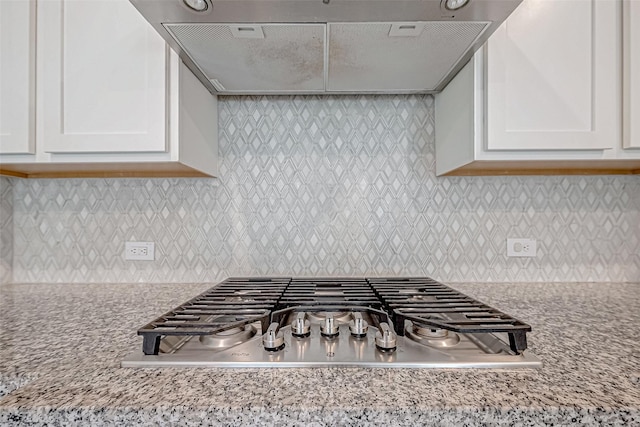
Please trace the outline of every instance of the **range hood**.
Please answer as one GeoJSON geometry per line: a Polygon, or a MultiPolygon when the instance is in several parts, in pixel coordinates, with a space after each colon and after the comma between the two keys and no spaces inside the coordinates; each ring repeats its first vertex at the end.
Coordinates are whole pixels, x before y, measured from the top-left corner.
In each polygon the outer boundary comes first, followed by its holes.
{"type": "Polygon", "coordinates": [[[196,76],[214,94],[365,94],[433,93],[442,90],[476,51],[519,4],[523,0],[130,0],[133,4],[172,47],[196,76]]]}

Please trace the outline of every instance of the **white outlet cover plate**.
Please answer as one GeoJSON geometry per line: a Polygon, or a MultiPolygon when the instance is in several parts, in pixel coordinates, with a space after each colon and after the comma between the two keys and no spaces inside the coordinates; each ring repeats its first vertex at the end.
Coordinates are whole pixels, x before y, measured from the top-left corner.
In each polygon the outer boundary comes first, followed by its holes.
{"type": "Polygon", "coordinates": [[[507,238],[507,257],[537,257],[537,242],[535,239],[523,238],[507,238]]]}
{"type": "Polygon", "coordinates": [[[134,260],[153,261],[155,258],[155,246],[154,242],[125,242],[125,251],[124,255],[126,260],[134,260]]]}

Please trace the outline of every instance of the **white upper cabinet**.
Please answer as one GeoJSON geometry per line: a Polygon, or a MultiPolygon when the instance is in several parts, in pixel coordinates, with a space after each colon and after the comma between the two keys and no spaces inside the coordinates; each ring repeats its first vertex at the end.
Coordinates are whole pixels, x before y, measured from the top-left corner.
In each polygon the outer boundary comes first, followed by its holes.
{"type": "Polygon", "coordinates": [[[0,0],[0,153],[30,154],[35,152],[35,34],[36,0],[0,0]]]}
{"type": "Polygon", "coordinates": [[[623,22],[624,84],[623,88],[624,106],[624,147],[628,149],[636,149],[640,148],[640,1],[636,0],[624,0],[623,5],[623,22]]]}
{"type": "Polygon", "coordinates": [[[217,176],[218,144],[217,97],[209,93],[130,3],[125,0],[0,0],[1,36],[1,64],[0,129],[1,133],[0,174],[27,177],[217,176]]]}
{"type": "Polygon", "coordinates": [[[165,129],[166,117],[166,46],[161,38],[127,0],[47,0],[38,2],[38,60],[37,64],[39,139],[45,152],[56,153],[108,152],[161,152],[167,150],[165,129]]]}
{"type": "MultiPolygon", "coordinates": [[[[625,98],[631,107],[623,106],[623,16],[621,2],[612,0],[525,0],[444,90],[436,96],[435,116],[436,140],[436,173],[458,175],[640,173],[640,150],[631,148],[638,143],[638,130],[632,117],[638,117],[640,77],[638,27],[627,32],[627,49],[634,52],[625,63],[627,71],[625,98]],[[623,145],[623,117],[627,118],[629,130],[623,145]]],[[[636,13],[625,17],[629,22],[639,23],[640,0],[625,0],[636,13]]]]}
{"type": "Polygon", "coordinates": [[[619,8],[616,1],[600,0],[525,0],[488,41],[486,50],[487,108],[487,150],[561,150],[610,149],[620,142],[620,91],[616,90],[620,81],[619,8]]]}

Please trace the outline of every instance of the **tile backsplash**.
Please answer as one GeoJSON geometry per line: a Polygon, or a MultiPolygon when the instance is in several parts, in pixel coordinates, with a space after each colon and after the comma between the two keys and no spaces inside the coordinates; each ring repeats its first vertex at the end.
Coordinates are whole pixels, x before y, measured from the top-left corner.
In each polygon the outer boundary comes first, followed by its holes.
{"type": "Polygon", "coordinates": [[[640,281],[640,179],[636,176],[476,177],[435,178],[434,171],[434,101],[432,96],[348,96],[340,97],[220,97],[220,179],[94,179],[34,180],[2,179],[0,278],[20,282],[181,282],[214,281],[233,275],[427,275],[446,281],[640,281]],[[506,258],[506,237],[538,238],[538,255],[536,259],[506,258]],[[156,261],[124,261],[124,241],[155,241],[156,261]]]}
{"type": "Polygon", "coordinates": [[[12,281],[13,245],[13,191],[12,181],[5,177],[0,177],[0,284],[4,283],[8,283],[12,281]]]}

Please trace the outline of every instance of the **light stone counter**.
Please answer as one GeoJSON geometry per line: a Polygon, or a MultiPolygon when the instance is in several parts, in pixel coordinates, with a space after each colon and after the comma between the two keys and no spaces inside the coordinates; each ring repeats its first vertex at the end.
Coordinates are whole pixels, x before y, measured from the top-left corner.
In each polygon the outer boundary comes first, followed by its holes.
{"type": "Polygon", "coordinates": [[[498,425],[591,424],[640,425],[640,284],[571,284],[543,283],[535,284],[450,284],[458,289],[530,324],[534,331],[528,335],[529,347],[545,363],[541,370],[439,370],[342,368],[320,369],[120,369],[119,360],[141,346],[141,338],[134,334],[138,327],[210,287],[212,284],[38,284],[2,285],[0,293],[0,425],[43,424],[101,425],[162,424],[185,425],[426,425],[498,425]]]}

